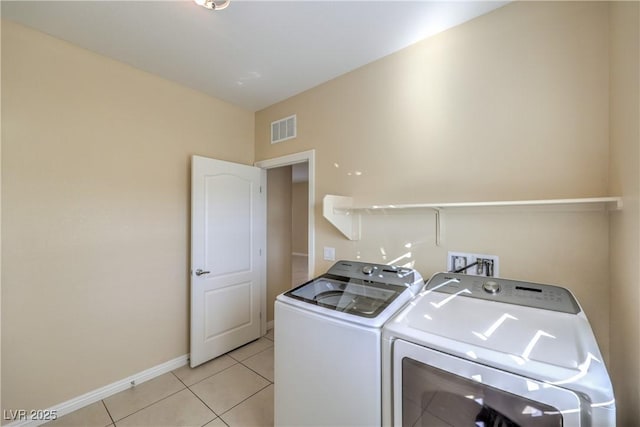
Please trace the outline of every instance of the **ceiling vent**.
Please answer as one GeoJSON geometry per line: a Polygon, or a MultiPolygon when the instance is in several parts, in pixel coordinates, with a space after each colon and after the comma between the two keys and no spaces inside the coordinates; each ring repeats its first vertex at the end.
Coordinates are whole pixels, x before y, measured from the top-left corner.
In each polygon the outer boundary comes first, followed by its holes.
{"type": "Polygon", "coordinates": [[[275,121],[271,123],[271,142],[272,144],[281,142],[290,139],[297,137],[297,125],[296,114],[282,119],[275,121]]]}

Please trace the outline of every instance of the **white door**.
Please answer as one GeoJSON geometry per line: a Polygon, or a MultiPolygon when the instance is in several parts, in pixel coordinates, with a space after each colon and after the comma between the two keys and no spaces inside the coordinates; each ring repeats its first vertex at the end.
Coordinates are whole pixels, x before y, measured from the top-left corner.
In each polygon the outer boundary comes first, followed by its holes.
{"type": "Polygon", "coordinates": [[[191,286],[191,333],[190,366],[194,367],[259,337],[262,331],[261,314],[265,305],[265,261],[266,221],[265,197],[262,190],[266,175],[260,168],[201,157],[192,156],[191,286]]]}

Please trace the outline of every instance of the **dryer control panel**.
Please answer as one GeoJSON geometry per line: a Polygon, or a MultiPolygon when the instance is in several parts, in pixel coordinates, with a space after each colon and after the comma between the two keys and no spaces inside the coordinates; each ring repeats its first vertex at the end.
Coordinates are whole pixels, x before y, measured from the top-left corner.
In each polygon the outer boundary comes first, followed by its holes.
{"type": "Polygon", "coordinates": [[[569,290],[558,286],[505,279],[452,273],[437,273],[426,283],[426,290],[451,294],[456,294],[462,296],[512,304],[573,314],[578,314],[581,310],[575,298],[569,290]]]}

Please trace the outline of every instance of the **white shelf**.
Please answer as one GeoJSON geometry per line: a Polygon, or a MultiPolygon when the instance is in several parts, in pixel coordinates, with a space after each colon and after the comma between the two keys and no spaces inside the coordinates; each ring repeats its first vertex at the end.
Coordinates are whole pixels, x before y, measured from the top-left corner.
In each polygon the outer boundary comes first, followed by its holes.
{"type": "Polygon", "coordinates": [[[323,216],[350,240],[360,240],[360,213],[391,210],[428,209],[436,212],[436,244],[439,244],[440,216],[440,210],[468,208],[501,207],[553,206],[601,205],[611,210],[621,210],[623,205],[622,198],[617,196],[605,197],[562,199],[530,200],[504,201],[463,202],[430,203],[408,204],[393,204],[360,206],[354,205],[352,197],[327,195],[323,199],[323,216]]]}

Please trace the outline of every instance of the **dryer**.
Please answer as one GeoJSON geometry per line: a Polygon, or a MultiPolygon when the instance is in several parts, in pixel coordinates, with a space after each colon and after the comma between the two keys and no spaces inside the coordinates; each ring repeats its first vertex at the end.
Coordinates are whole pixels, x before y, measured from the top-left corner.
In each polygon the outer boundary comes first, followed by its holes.
{"type": "Polygon", "coordinates": [[[611,382],[591,328],[582,309],[570,291],[562,287],[511,280],[439,272],[433,276],[417,297],[386,324],[383,330],[383,424],[390,426],[483,426],[487,427],[544,426],[615,427],[615,403],[611,382]]]}
{"type": "Polygon", "coordinates": [[[339,261],[330,268],[327,273],[277,297],[275,304],[275,357],[274,361],[275,387],[275,426],[380,426],[382,417],[381,376],[382,365],[381,346],[381,332],[383,324],[417,294],[424,284],[421,275],[413,269],[352,261],[339,261]]]}

